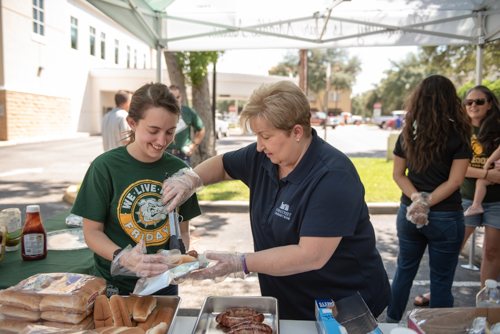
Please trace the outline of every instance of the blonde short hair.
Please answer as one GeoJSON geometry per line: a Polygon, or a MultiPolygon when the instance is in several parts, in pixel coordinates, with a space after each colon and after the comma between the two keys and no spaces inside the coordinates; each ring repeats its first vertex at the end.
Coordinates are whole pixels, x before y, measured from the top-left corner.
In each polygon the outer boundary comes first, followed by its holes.
{"type": "Polygon", "coordinates": [[[297,124],[302,126],[304,130],[304,135],[307,137],[311,136],[311,125],[310,121],[311,115],[309,102],[303,91],[295,84],[290,81],[280,81],[275,83],[263,84],[254,90],[247,103],[246,103],[240,116],[240,124],[243,128],[247,128],[251,120],[257,117],[263,117],[268,123],[272,127],[286,131],[289,136],[293,128],[297,124]]]}

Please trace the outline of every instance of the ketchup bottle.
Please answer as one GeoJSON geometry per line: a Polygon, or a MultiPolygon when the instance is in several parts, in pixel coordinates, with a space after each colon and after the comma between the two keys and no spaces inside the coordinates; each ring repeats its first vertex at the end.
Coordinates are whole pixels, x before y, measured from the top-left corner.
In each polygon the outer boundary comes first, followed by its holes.
{"type": "Polygon", "coordinates": [[[40,216],[40,209],[39,205],[28,205],[26,211],[26,222],[21,236],[22,254],[23,260],[37,260],[44,259],[47,254],[47,237],[45,229],[40,216]]]}

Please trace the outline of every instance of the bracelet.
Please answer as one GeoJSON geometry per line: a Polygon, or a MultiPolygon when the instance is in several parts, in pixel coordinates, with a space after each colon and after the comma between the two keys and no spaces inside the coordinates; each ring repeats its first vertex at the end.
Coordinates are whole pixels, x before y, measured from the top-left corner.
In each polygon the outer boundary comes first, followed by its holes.
{"type": "Polygon", "coordinates": [[[487,169],[484,177],[484,179],[486,179],[488,174],[488,170],[487,169]]]}
{"type": "Polygon", "coordinates": [[[113,260],[115,259],[117,255],[121,253],[121,251],[124,251],[122,250],[124,249],[120,248],[116,250],[115,250],[113,254],[113,260]]]}
{"type": "Polygon", "coordinates": [[[247,275],[250,273],[247,268],[246,261],[246,254],[243,254],[241,257],[243,268],[243,270],[246,276],[247,275]]]}

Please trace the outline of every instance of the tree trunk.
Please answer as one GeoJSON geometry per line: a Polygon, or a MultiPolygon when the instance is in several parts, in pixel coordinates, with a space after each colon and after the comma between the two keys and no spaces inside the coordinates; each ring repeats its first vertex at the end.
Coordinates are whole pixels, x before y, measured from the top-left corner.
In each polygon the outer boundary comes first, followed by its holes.
{"type": "Polygon", "coordinates": [[[306,95],[308,94],[308,66],[307,61],[308,57],[307,54],[308,50],[307,50],[301,49],[303,50],[299,50],[299,61],[298,70],[299,82],[299,86],[306,95]]]}
{"type": "Polygon", "coordinates": [[[179,87],[182,98],[181,103],[188,106],[188,98],[186,92],[185,79],[181,69],[175,57],[175,52],[164,52],[165,57],[170,80],[170,83],[179,87]]]}
{"type": "Polygon", "coordinates": [[[215,141],[213,127],[214,129],[212,110],[210,100],[210,95],[208,78],[206,75],[197,87],[192,87],[193,108],[194,108],[202,120],[206,130],[205,135],[199,147],[191,156],[191,165],[194,169],[195,166],[211,157],[215,156],[215,141]]]}

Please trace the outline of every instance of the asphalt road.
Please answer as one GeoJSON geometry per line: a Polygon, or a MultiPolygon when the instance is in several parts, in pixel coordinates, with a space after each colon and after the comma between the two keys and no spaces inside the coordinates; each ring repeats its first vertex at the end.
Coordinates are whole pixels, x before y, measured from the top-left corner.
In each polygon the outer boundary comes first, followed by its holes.
{"type": "MultiPolygon", "coordinates": [[[[26,205],[38,203],[41,207],[42,220],[71,208],[62,199],[67,187],[81,182],[90,162],[103,151],[101,136],[90,137],[13,145],[0,145],[0,209],[15,207],[21,208],[24,221],[26,205]]],[[[206,213],[191,222],[198,229],[193,232],[192,246],[199,251],[214,250],[249,252],[253,250],[248,214],[222,212],[220,213],[206,213]]],[[[353,156],[385,157],[389,132],[374,126],[358,126],[351,125],[327,130],[327,141],[348,155],[353,156]]],[[[197,285],[186,284],[180,286],[182,315],[196,315],[205,298],[210,295],[260,295],[256,274],[251,274],[244,280],[227,280],[221,283],[204,282],[197,285]]],[[[371,219],[376,231],[377,246],[383,258],[390,280],[395,275],[398,248],[395,226],[396,215],[372,215],[371,219]]],[[[464,269],[458,265],[453,290],[456,307],[475,306],[475,296],[479,289],[479,272],[464,269]]],[[[411,292],[408,309],[413,308],[412,302],[413,296],[429,291],[429,282],[428,257],[424,256],[411,292]]],[[[236,149],[255,141],[255,135],[244,136],[233,132],[230,136],[217,141],[216,149],[221,153],[236,149]]],[[[318,127],[318,135],[324,138],[324,131],[318,127]]],[[[466,260],[461,257],[460,264],[467,264],[466,260]]],[[[384,322],[385,316],[381,315],[380,320],[384,322]]]]}

